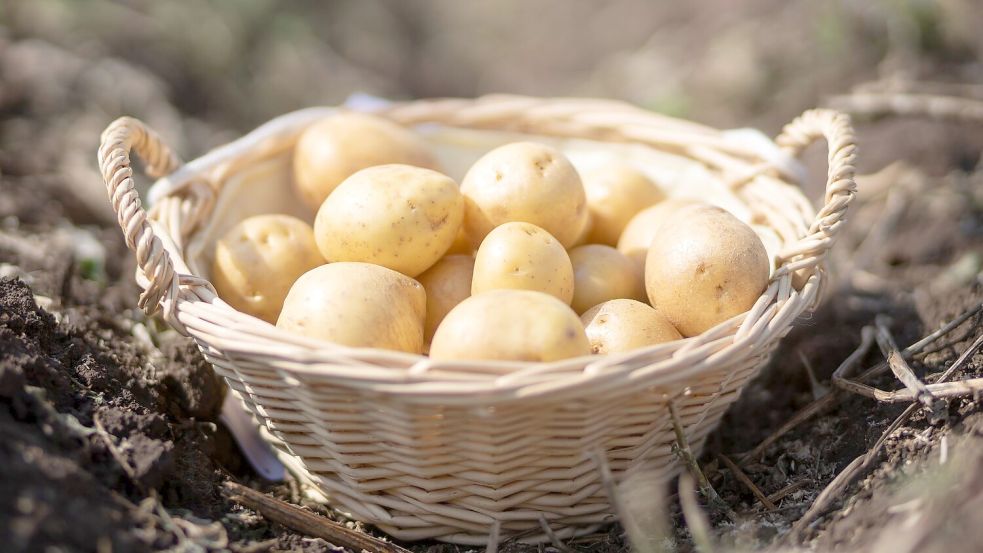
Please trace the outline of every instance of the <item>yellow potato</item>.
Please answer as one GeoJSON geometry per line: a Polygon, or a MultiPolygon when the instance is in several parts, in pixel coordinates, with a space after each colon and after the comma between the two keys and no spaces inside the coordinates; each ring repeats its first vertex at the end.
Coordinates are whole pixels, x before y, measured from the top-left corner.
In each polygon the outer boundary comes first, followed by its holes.
{"type": "Polygon", "coordinates": [[[665,194],[643,172],[629,165],[623,164],[612,164],[598,169],[584,175],[583,180],[586,193],[588,208],[591,213],[593,224],[585,242],[615,246],[628,222],[640,211],[665,199],[665,194]]]}
{"type": "Polygon", "coordinates": [[[289,291],[277,323],[278,327],[304,336],[316,338],[347,346],[379,348],[415,353],[422,353],[426,302],[425,291],[418,282],[400,273],[377,265],[353,262],[340,262],[321,266],[302,275],[289,291]]]}
{"type": "Polygon", "coordinates": [[[427,308],[425,330],[425,342],[430,342],[437,327],[451,309],[471,295],[471,290],[474,265],[474,259],[469,255],[449,255],[438,261],[435,265],[419,276],[418,280],[425,289],[427,298],[427,308]]]}
{"type": "Polygon", "coordinates": [[[487,153],[472,166],[462,181],[461,190],[466,199],[465,227],[472,244],[478,245],[493,228],[508,222],[526,222],[539,226],[554,236],[565,247],[570,247],[580,235],[588,219],[585,194],[580,177],[571,163],[560,151],[543,144],[528,142],[519,142],[502,146],[487,153]]]}
{"type": "Polygon", "coordinates": [[[404,165],[382,165],[361,170],[344,181],[325,201],[318,211],[314,226],[315,238],[322,254],[329,262],[352,261],[375,263],[415,278],[442,257],[454,241],[461,227],[463,215],[463,200],[457,185],[451,178],[432,170],[404,165]]]}
{"type": "Polygon", "coordinates": [[[318,250],[311,227],[299,219],[286,215],[257,215],[241,221],[216,242],[215,257],[212,268],[211,279],[220,297],[236,309],[272,323],[276,321],[288,291],[298,276],[326,262],[318,250]]]}
{"type": "Polygon", "coordinates": [[[598,354],[621,353],[648,346],[681,339],[681,335],[665,316],[647,304],[632,299],[616,299],[595,306],[583,314],[581,319],[593,353],[598,354]]]}
{"type": "Polygon", "coordinates": [[[430,350],[430,358],[438,360],[478,360],[551,361],[590,354],[590,348],[583,327],[575,313],[566,305],[552,296],[540,292],[525,290],[495,290],[470,297],[462,302],[451,311],[437,329],[430,350]]]}
{"type": "Polygon", "coordinates": [[[465,255],[472,256],[475,250],[475,248],[467,237],[462,223],[461,228],[452,244],[445,255],[465,255]]]}
{"type": "Polygon", "coordinates": [[[572,264],[566,250],[551,234],[533,224],[521,222],[512,222],[501,225],[489,233],[481,244],[476,253],[471,293],[475,295],[486,291],[498,289],[516,289],[540,291],[554,296],[569,305],[574,295],[574,277],[572,264]]]}
{"type": "Polygon", "coordinates": [[[685,337],[694,336],[751,308],[768,284],[770,264],[764,245],[751,228],[723,209],[709,206],[688,206],[659,228],[648,251],[645,272],[646,289],[650,301],[685,337]]]}
{"type": "Polygon", "coordinates": [[[300,195],[311,208],[316,210],[334,189],[347,178],[359,170],[372,166],[395,163],[404,164],[439,170],[439,166],[426,141],[410,130],[386,119],[372,115],[350,112],[338,112],[312,125],[301,135],[295,148],[293,164],[295,185],[300,195]]]}
{"type": "Polygon", "coordinates": [[[617,243],[617,249],[634,262],[640,276],[644,274],[644,270],[647,252],[654,236],[662,222],[673,215],[681,208],[693,204],[700,204],[696,201],[687,199],[668,199],[657,203],[637,213],[626,225],[617,243]]]}
{"type": "Polygon", "coordinates": [[[582,313],[603,302],[619,298],[642,299],[644,295],[643,281],[637,272],[633,262],[617,250],[609,246],[596,244],[590,244],[575,248],[568,253],[574,272],[574,293],[571,306],[577,313],[582,313]]]}

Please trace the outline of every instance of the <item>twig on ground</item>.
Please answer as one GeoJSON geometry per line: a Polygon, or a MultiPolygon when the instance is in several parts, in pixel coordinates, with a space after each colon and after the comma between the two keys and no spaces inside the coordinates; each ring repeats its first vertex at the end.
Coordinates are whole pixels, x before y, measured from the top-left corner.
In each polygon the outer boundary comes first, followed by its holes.
{"type": "Polygon", "coordinates": [[[924,407],[932,420],[940,420],[944,415],[945,404],[931,393],[926,386],[914,373],[902,355],[888,327],[889,321],[887,317],[880,315],[875,318],[875,325],[877,329],[876,338],[878,345],[888,362],[889,367],[895,375],[924,407]]]}
{"type": "Polygon", "coordinates": [[[107,432],[101,421],[98,411],[93,412],[93,421],[96,432],[106,445],[111,455],[123,471],[132,484],[143,493],[148,493],[136,475],[133,469],[126,460],[121,451],[118,449],[113,440],[114,436],[107,432]]]}
{"type": "Polygon", "coordinates": [[[539,518],[540,525],[543,531],[550,541],[553,547],[564,553],[576,553],[575,550],[560,540],[553,530],[546,518],[541,512],[539,518]]]}
{"type": "Polygon", "coordinates": [[[500,535],[500,520],[495,520],[492,525],[485,551],[487,553],[497,553],[498,548],[500,541],[499,537],[500,535]]]}
{"type": "Polygon", "coordinates": [[[778,507],[767,498],[767,497],[740,468],[729,458],[723,454],[718,454],[718,458],[724,463],[734,476],[741,483],[752,492],[766,509],[773,510],[778,507]]]}
{"type": "MultiPolygon", "coordinates": [[[[857,457],[827,485],[804,515],[795,524],[789,534],[790,537],[797,537],[811,524],[814,519],[824,513],[833,500],[858,476],[876,460],[888,438],[904,424],[920,407],[918,403],[913,403],[903,411],[881,435],[875,444],[864,454],[857,457]]],[[[958,371],[962,365],[983,343],[983,334],[967,348],[939,378],[935,384],[942,384],[958,371]]],[[[928,344],[924,339],[916,344],[928,344]]],[[[947,327],[954,328],[951,322],[947,327]]],[[[971,311],[976,312],[979,308],[971,311]]]]}
{"type": "Polygon", "coordinates": [[[711,535],[709,522],[700,508],[696,497],[694,479],[690,474],[684,473],[680,475],[678,484],[680,504],[685,522],[690,531],[696,550],[702,553],[714,553],[715,547],[711,535]]]}
{"type": "Polygon", "coordinates": [[[808,359],[801,350],[797,350],[797,353],[806,371],[814,401],[815,400],[825,396],[830,392],[828,388],[820,383],[816,376],[812,366],[808,359]]]}
{"type": "Polygon", "coordinates": [[[779,490],[767,496],[770,501],[776,504],[789,495],[803,488],[812,483],[812,481],[808,479],[803,479],[790,483],[779,490]]]}
{"type": "Polygon", "coordinates": [[[934,95],[929,94],[857,92],[852,94],[830,97],[827,102],[828,106],[851,114],[872,116],[889,115],[922,116],[938,119],[976,121],[983,121],[983,101],[952,96],[934,95]]]}
{"type": "Polygon", "coordinates": [[[676,439],[676,451],[683,461],[689,471],[698,483],[701,492],[711,505],[722,509],[731,520],[736,520],[736,514],[720,497],[710,483],[701,469],[690,447],[682,426],[675,403],[671,398],[667,403],[676,439]]]}
{"type": "Polygon", "coordinates": [[[231,499],[261,514],[268,519],[310,536],[322,538],[332,543],[359,551],[365,550],[371,553],[409,553],[409,551],[399,546],[351,529],[275,498],[268,496],[243,485],[229,481],[224,484],[224,494],[231,499]]]}
{"type": "MultiPolygon", "coordinates": [[[[741,455],[738,460],[740,464],[744,464],[761,456],[768,447],[797,426],[816,415],[837,404],[841,400],[841,395],[835,392],[812,402],[794,414],[790,419],[751,450],[741,455]]],[[[938,329],[902,350],[902,355],[906,357],[916,354],[941,337],[946,335],[983,310],[983,302],[969,309],[938,329]]],[[[882,362],[867,370],[857,377],[856,381],[863,381],[885,372],[889,369],[887,362],[882,362]]]]}

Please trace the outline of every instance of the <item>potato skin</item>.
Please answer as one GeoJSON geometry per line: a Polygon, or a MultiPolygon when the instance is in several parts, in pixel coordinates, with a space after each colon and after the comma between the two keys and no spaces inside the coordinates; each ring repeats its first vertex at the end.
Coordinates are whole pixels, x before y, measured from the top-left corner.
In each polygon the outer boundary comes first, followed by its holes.
{"type": "Polygon", "coordinates": [[[596,169],[584,175],[583,182],[585,188],[588,208],[591,214],[592,226],[586,239],[587,243],[615,246],[628,222],[640,211],[665,199],[665,193],[641,171],[627,164],[613,164],[596,169]]]}
{"type": "Polygon", "coordinates": [[[324,340],[347,346],[379,348],[415,353],[422,353],[426,297],[423,287],[416,281],[398,272],[372,264],[352,262],[340,262],[321,266],[302,275],[289,291],[276,326],[300,335],[324,340]]]}
{"type": "Polygon", "coordinates": [[[541,292],[525,290],[494,290],[473,296],[463,301],[448,314],[435,333],[430,351],[431,358],[437,360],[471,360],[552,361],[590,354],[590,348],[580,320],[568,306],[554,297],[541,292]]]}
{"type": "Polygon", "coordinates": [[[373,263],[415,277],[437,262],[454,242],[463,221],[463,199],[457,185],[451,178],[432,170],[404,165],[382,165],[361,170],[344,181],[323,203],[316,216],[314,228],[315,238],[322,254],[329,262],[350,261],[373,263]]]}
{"type": "Polygon", "coordinates": [[[644,284],[632,261],[619,251],[607,245],[589,244],[571,249],[569,254],[574,273],[574,291],[571,307],[578,313],[582,313],[598,304],[618,298],[644,299],[644,284]]]}
{"type": "Polygon", "coordinates": [[[340,112],[329,116],[311,126],[301,135],[295,148],[293,164],[295,186],[300,195],[313,211],[318,209],[328,195],[344,180],[361,169],[378,165],[398,163],[439,170],[439,165],[425,140],[410,130],[384,118],[356,112],[340,112]]]}
{"type": "Polygon", "coordinates": [[[539,226],[554,236],[565,247],[570,247],[581,234],[588,218],[585,193],[579,174],[567,158],[559,151],[547,145],[530,142],[516,142],[499,147],[487,153],[472,166],[462,181],[461,190],[466,199],[465,227],[472,244],[477,246],[492,229],[508,222],[526,222],[539,226]]]}
{"type": "Polygon", "coordinates": [[[617,243],[617,249],[634,262],[640,276],[644,275],[645,262],[648,249],[660,225],[682,208],[691,205],[706,205],[694,200],[673,198],[664,200],[640,211],[628,221],[617,243]]]}
{"type": "Polygon", "coordinates": [[[469,255],[448,255],[440,260],[433,266],[417,278],[426,291],[427,304],[424,342],[429,343],[432,339],[437,327],[447,314],[452,309],[462,301],[470,297],[474,267],[474,259],[469,255]]]}
{"type": "Polygon", "coordinates": [[[647,255],[645,274],[646,289],[651,304],[668,318],[684,337],[695,336],[722,322],[750,309],[767,286],[770,268],[768,255],[760,239],[751,228],[723,209],[709,206],[691,206],[683,209],[657,231],[647,255]]]}
{"type": "Polygon", "coordinates": [[[574,295],[574,274],[570,258],[561,244],[545,230],[532,224],[523,222],[512,222],[501,225],[488,234],[476,253],[471,293],[475,295],[486,291],[498,289],[516,289],[540,291],[554,296],[569,305],[574,295]]]}
{"type": "Polygon", "coordinates": [[[216,242],[215,258],[212,266],[211,279],[220,297],[235,309],[255,316],[271,323],[276,321],[290,287],[300,275],[326,262],[315,244],[313,231],[307,223],[287,215],[274,214],[253,216],[241,221],[216,242]]]}
{"type": "Polygon", "coordinates": [[[614,299],[595,306],[582,315],[581,319],[593,353],[598,354],[620,353],[657,344],[682,339],[681,335],[665,316],[647,304],[631,299],[614,299]]]}

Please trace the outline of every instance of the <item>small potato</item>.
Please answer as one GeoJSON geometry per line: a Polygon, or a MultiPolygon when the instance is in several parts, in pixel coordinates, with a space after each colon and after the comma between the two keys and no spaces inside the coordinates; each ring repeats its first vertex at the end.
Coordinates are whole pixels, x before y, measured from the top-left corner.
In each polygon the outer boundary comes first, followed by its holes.
{"type": "Polygon", "coordinates": [[[325,201],[317,213],[314,226],[315,238],[322,254],[329,262],[356,261],[378,264],[415,278],[442,257],[454,241],[462,224],[463,200],[457,185],[451,178],[432,170],[404,165],[382,165],[361,170],[344,181],[325,201]]]}
{"type": "Polygon", "coordinates": [[[236,225],[217,241],[211,275],[211,280],[221,298],[234,308],[272,323],[276,321],[290,287],[299,276],[326,262],[317,247],[311,227],[306,223],[292,216],[275,214],[249,217],[236,225]]]}
{"type": "Polygon", "coordinates": [[[545,293],[526,290],[496,290],[469,297],[451,311],[437,329],[430,350],[431,358],[437,360],[477,360],[552,361],[590,354],[590,348],[583,327],[575,313],[564,303],[545,293]]]}
{"type": "Polygon", "coordinates": [[[366,263],[340,262],[321,266],[302,275],[289,291],[277,323],[278,327],[301,335],[320,339],[347,346],[379,348],[415,353],[422,353],[426,299],[426,295],[422,285],[407,276],[383,267],[366,263]]]}
{"type": "Polygon", "coordinates": [[[595,306],[582,315],[581,319],[593,353],[598,354],[621,353],[648,346],[683,338],[674,326],[657,310],[639,301],[628,299],[615,299],[595,306]]]}
{"type": "Polygon", "coordinates": [[[666,198],[664,192],[641,171],[627,164],[614,164],[597,169],[584,175],[583,181],[586,193],[588,207],[593,224],[585,242],[615,246],[625,227],[636,213],[666,198]]]}
{"type": "Polygon", "coordinates": [[[750,309],[767,286],[770,264],[764,245],[751,228],[723,209],[710,206],[690,206],[683,209],[659,228],[648,251],[645,272],[646,289],[651,304],[667,317],[683,336],[695,336],[718,324],[750,309]]]}
{"type": "Polygon", "coordinates": [[[426,142],[412,131],[386,119],[372,115],[350,112],[341,112],[329,116],[309,127],[299,138],[294,154],[294,183],[300,195],[312,209],[317,210],[328,195],[347,178],[359,170],[372,166],[397,163],[439,170],[439,165],[426,142]]]}
{"type": "Polygon", "coordinates": [[[569,252],[570,259],[574,273],[574,295],[570,306],[579,314],[603,302],[619,298],[644,299],[643,280],[638,273],[632,261],[619,251],[609,246],[596,244],[590,244],[575,248],[569,252]]]}
{"type": "Polygon", "coordinates": [[[474,265],[474,259],[469,255],[450,255],[443,258],[417,278],[425,290],[427,298],[427,307],[425,329],[425,342],[429,343],[432,339],[437,327],[451,309],[471,295],[471,290],[474,265]]]}
{"type": "Polygon", "coordinates": [[[540,291],[554,296],[569,305],[574,295],[574,272],[569,256],[560,243],[546,231],[530,223],[513,222],[501,225],[489,233],[481,244],[476,254],[471,292],[475,295],[494,289],[516,289],[540,291]]]}
{"type": "Polygon", "coordinates": [[[657,203],[637,213],[626,225],[617,243],[617,249],[627,256],[634,262],[640,276],[644,274],[644,270],[647,252],[654,236],[662,222],[673,215],[684,206],[701,203],[694,200],[684,199],[668,199],[657,203]]]}
{"type": "Polygon", "coordinates": [[[472,244],[478,245],[492,229],[508,222],[526,222],[539,226],[554,236],[565,248],[570,247],[581,234],[588,219],[585,192],[579,175],[571,163],[560,151],[543,144],[528,142],[519,142],[505,145],[488,152],[473,165],[462,181],[461,190],[466,199],[465,227],[472,244]]]}

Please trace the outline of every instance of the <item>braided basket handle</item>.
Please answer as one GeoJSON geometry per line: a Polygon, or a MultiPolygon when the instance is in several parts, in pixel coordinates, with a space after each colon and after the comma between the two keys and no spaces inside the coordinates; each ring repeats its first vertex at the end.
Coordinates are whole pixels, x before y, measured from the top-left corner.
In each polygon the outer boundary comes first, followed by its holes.
{"type": "Polygon", "coordinates": [[[785,126],[776,140],[777,145],[791,156],[797,156],[808,146],[821,137],[828,143],[828,170],[824,204],[817,214],[806,235],[790,247],[779,254],[777,275],[803,270],[811,274],[824,259],[827,252],[834,242],[837,234],[844,223],[847,210],[856,193],[855,170],[856,151],[855,136],[849,116],[833,110],[817,109],[807,111],[785,126]]]}
{"type": "Polygon", "coordinates": [[[127,247],[135,252],[139,268],[146,277],[148,286],[139,299],[138,306],[149,314],[155,313],[165,295],[171,298],[176,298],[178,285],[174,265],[163,244],[148,221],[146,212],[134,184],[130,155],[132,150],[145,162],[145,172],[152,177],[161,177],[174,171],[181,163],[180,159],[163,143],[158,135],[137,119],[122,116],[109,125],[101,136],[101,143],[98,153],[98,161],[113,209],[117,215],[119,226],[123,231],[127,247]]]}

